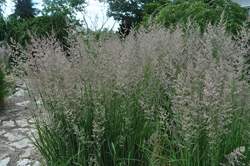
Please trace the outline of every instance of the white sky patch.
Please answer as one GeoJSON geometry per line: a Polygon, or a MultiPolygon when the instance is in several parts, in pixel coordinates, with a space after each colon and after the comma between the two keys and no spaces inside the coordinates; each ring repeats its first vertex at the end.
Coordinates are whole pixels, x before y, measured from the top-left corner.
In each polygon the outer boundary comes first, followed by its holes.
{"type": "MultiPolygon", "coordinates": [[[[99,30],[104,28],[116,30],[118,29],[119,23],[112,18],[106,16],[108,6],[104,3],[101,3],[97,0],[87,0],[87,6],[85,10],[85,13],[78,13],[77,16],[78,19],[83,20],[85,19],[87,21],[83,24],[87,24],[88,28],[92,29],[93,30],[99,30]]],[[[14,13],[14,8],[15,4],[14,4],[13,0],[6,0],[6,4],[3,8],[3,13],[5,17],[6,17],[11,14],[14,13]]],[[[35,4],[35,8],[42,9],[42,0],[33,0],[33,1],[35,4]]]]}
{"type": "Polygon", "coordinates": [[[81,14],[76,15],[79,19],[83,19],[81,18],[85,17],[87,24],[87,25],[90,29],[97,30],[101,29],[102,28],[106,28],[110,29],[113,28],[113,30],[117,30],[119,25],[120,24],[111,17],[107,17],[106,15],[108,6],[104,3],[101,3],[97,0],[88,0],[87,3],[88,6],[86,8],[85,15],[81,14]]]}
{"type": "Polygon", "coordinates": [[[6,3],[3,8],[3,14],[5,17],[13,13],[14,11],[14,5],[15,5],[13,1],[11,0],[6,0],[6,3]]]}

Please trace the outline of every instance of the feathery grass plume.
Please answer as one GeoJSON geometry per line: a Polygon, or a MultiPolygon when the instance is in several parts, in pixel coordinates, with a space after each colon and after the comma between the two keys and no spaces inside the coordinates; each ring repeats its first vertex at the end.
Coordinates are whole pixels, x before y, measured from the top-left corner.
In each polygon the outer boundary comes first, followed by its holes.
{"type": "Polygon", "coordinates": [[[184,34],[180,27],[175,30],[170,30],[154,27],[133,32],[122,42],[118,37],[102,40],[84,40],[78,36],[72,38],[67,54],[54,38],[33,38],[32,43],[26,52],[28,59],[25,68],[30,85],[31,96],[41,98],[43,102],[43,108],[36,122],[38,135],[35,139],[35,144],[43,156],[48,165],[130,165],[134,166],[157,165],[185,166],[206,165],[217,166],[231,161],[232,155],[238,147],[245,147],[239,158],[240,165],[249,164],[250,158],[249,140],[250,132],[249,124],[250,117],[249,86],[244,79],[244,57],[247,53],[246,40],[247,34],[236,40],[227,34],[223,26],[210,26],[202,36],[197,29],[189,27],[184,34]]]}

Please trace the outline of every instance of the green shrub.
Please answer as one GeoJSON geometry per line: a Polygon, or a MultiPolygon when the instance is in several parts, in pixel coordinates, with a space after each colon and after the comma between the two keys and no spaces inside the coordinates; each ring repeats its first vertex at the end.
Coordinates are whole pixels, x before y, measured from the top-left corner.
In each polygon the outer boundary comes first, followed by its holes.
{"type": "Polygon", "coordinates": [[[93,165],[111,166],[116,165],[147,166],[154,165],[189,166],[248,165],[250,161],[250,152],[249,143],[250,131],[249,124],[250,118],[249,85],[242,79],[243,59],[248,49],[244,47],[247,40],[243,37],[238,40],[232,40],[232,36],[227,36],[223,27],[210,27],[202,37],[197,29],[190,29],[186,35],[179,27],[174,31],[155,28],[146,32],[142,30],[136,35],[130,34],[123,43],[117,38],[96,43],[96,47],[91,47],[92,51],[80,40],[73,43],[70,50],[71,60],[67,58],[59,45],[54,42],[38,40],[43,49],[37,48],[36,42],[30,46],[32,52],[39,50],[38,54],[43,56],[30,56],[26,72],[32,86],[30,93],[35,99],[40,98],[43,104],[39,107],[43,113],[37,115],[36,122],[37,133],[34,143],[44,158],[47,165],[63,165],[67,166],[78,165],[86,166],[93,165]],[[92,56],[94,50],[97,56],[92,56]]]}
{"type": "Polygon", "coordinates": [[[4,101],[8,91],[7,89],[7,85],[5,79],[5,75],[4,70],[2,66],[0,66],[0,107],[3,107],[4,105],[4,101]]]}
{"type": "Polygon", "coordinates": [[[67,31],[66,30],[68,26],[66,22],[65,17],[61,15],[56,15],[58,16],[41,16],[28,19],[18,19],[10,17],[5,23],[7,28],[3,33],[5,33],[0,35],[4,35],[6,40],[10,43],[12,39],[13,40],[24,46],[28,43],[30,42],[30,34],[35,34],[40,37],[46,36],[50,36],[53,32],[55,36],[61,43],[66,44],[67,31]]]}
{"type": "Polygon", "coordinates": [[[230,0],[219,0],[215,1],[207,0],[176,0],[173,2],[165,2],[166,4],[162,6],[162,2],[154,2],[146,6],[146,13],[150,14],[143,19],[147,21],[153,17],[153,20],[158,23],[167,27],[175,26],[181,24],[185,27],[188,25],[190,20],[199,26],[202,32],[206,29],[208,24],[217,25],[221,23],[221,22],[225,23],[227,31],[231,33],[236,35],[240,31],[242,27],[247,22],[248,14],[247,10],[243,8],[238,4],[230,0]]]}

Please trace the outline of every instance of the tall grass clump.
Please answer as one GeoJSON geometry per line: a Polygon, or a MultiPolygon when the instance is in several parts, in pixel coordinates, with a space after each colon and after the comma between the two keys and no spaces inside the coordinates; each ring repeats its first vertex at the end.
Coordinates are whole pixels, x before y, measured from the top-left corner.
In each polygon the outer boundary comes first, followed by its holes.
{"type": "Polygon", "coordinates": [[[24,67],[29,87],[31,97],[35,100],[41,100],[42,105],[37,105],[41,112],[36,115],[36,133],[34,142],[47,164],[52,166],[61,165],[70,166],[74,165],[89,166],[95,165],[108,166],[148,166],[189,166],[250,165],[250,149],[249,145],[250,135],[250,105],[249,86],[245,80],[245,62],[244,58],[247,53],[247,34],[243,33],[241,37],[233,40],[231,36],[227,35],[223,26],[219,27],[210,26],[202,36],[194,27],[184,33],[179,27],[173,31],[157,28],[142,30],[136,33],[132,33],[123,41],[115,37],[110,39],[86,44],[77,36],[71,42],[70,50],[66,54],[54,38],[32,39],[32,43],[27,50],[28,60],[24,67]]]}

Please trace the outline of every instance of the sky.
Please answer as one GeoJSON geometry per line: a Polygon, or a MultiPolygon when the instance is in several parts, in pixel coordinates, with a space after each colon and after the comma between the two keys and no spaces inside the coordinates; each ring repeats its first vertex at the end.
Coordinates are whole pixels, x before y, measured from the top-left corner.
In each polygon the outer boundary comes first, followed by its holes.
{"type": "Polygon", "coordinates": [[[250,0],[233,0],[233,1],[238,3],[242,5],[240,6],[250,6],[250,0]]]}
{"type": "MultiPolygon", "coordinates": [[[[87,5],[87,7],[84,15],[80,13],[77,14],[77,19],[78,17],[81,21],[85,17],[88,27],[94,30],[99,30],[102,26],[109,29],[113,28],[113,30],[117,30],[119,23],[115,21],[114,20],[113,18],[109,18],[106,16],[107,8],[107,4],[101,3],[97,0],[87,0],[88,7],[87,5]]],[[[6,5],[4,8],[4,16],[8,16],[8,15],[13,13],[14,9],[14,5],[13,0],[6,0],[6,5]]],[[[36,4],[35,7],[39,9],[42,9],[42,0],[34,0],[32,1],[36,4]]]]}

